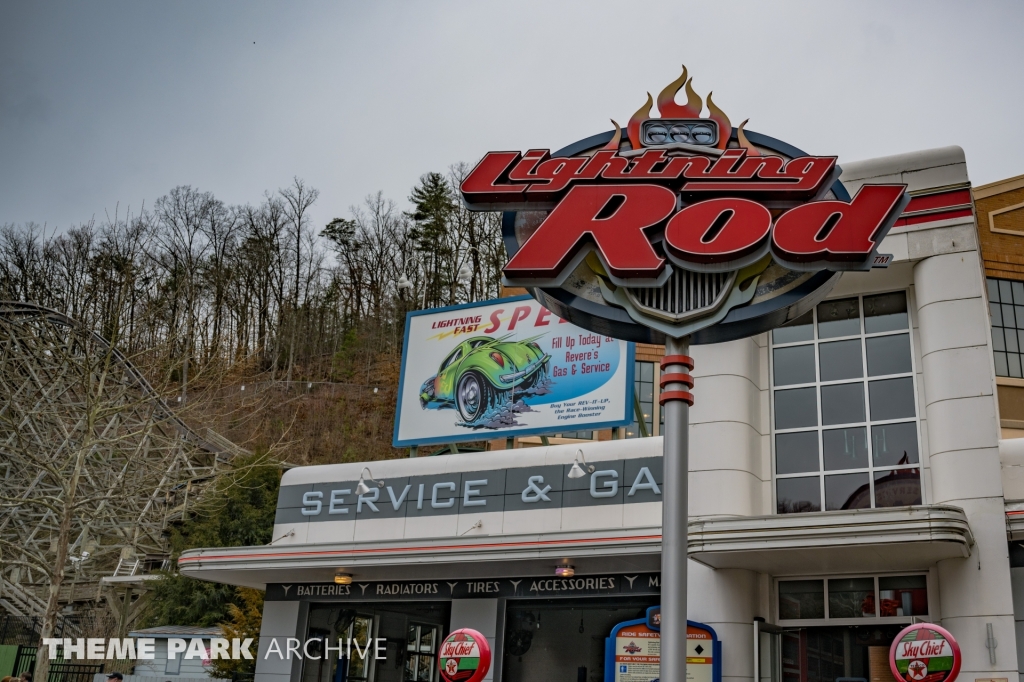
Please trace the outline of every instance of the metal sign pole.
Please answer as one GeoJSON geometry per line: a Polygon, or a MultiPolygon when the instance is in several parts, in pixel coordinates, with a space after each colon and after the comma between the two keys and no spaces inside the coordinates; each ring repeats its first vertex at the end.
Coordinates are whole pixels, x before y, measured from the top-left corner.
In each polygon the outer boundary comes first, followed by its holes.
{"type": "Polygon", "coordinates": [[[694,400],[689,390],[694,384],[689,372],[693,367],[693,360],[688,356],[689,338],[679,339],[668,337],[666,343],[666,354],[661,363],[661,402],[665,417],[664,432],[664,470],[661,585],[661,628],[660,679],[666,682],[686,682],[687,609],[688,435],[688,411],[694,400]]]}

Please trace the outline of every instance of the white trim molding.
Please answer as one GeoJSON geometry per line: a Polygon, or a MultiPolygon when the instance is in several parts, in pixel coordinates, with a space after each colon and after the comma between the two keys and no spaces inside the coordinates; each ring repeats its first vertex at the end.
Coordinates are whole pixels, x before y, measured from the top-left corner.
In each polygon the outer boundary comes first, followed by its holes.
{"type": "Polygon", "coordinates": [[[331,582],[336,570],[342,568],[368,579],[378,580],[503,577],[510,575],[550,575],[556,564],[570,556],[579,574],[627,571],[656,571],[660,569],[661,527],[646,527],[584,532],[554,532],[531,534],[456,538],[452,537],[328,544],[243,547],[187,550],[179,559],[179,569],[184,575],[208,581],[259,587],[278,582],[331,582]]]}
{"type": "Polygon", "coordinates": [[[689,557],[713,568],[740,568],[779,576],[815,573],[882,572],[928,569],[940,560],[969,557],[974,538],[963,510],[946,504],[733,518],[698,519],[690,523],[689,557]]]}

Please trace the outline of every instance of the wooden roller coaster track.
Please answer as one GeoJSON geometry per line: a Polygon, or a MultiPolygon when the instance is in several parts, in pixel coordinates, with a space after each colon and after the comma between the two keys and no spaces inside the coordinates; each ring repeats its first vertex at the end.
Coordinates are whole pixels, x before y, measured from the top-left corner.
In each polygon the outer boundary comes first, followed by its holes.
{"type": "Polygon", "coordinates": [[[129,358],[85,325],[56,311],[23,302],[0,302],[0,603],[0,607],[17,616],[41,617],[46,609],[58,557],[64,558],[59,600],[66,605],[100,602],[111,578],[133,577],[164,566],[169,554],[166,529],[196,497],[200,488],[244,450],[214,432],[197,433],[175,414],[129,358]],[[69,540],[63,552],[55,545],[62,536],[69,540]]]}

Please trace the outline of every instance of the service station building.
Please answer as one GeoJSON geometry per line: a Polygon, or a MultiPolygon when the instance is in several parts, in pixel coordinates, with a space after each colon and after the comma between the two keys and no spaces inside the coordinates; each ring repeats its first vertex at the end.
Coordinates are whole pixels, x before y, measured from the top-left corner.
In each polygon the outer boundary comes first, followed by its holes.
{"type": "MultiPolygon", "coordinates": [[[[1003,386],[1024,391],[1024,274],[987,279],[978,225],[964,154],[957,147],[844,164],[842,181],[853,195],[863,182],[906,183],[913,200],[878,250],[894,256],[889,268],[845,273],[827,299],[806,316],[771,333],[733,342],[693,347],[696,403],[690,411],[689,619],[711,625],[722,642],[722,678],[729,681],[844,682],[890,681],[888,654],[893,637],[908,624],[928,620],[952,632],[963,653],[962,680],[1016,678],[1024,631],[1024,552],[1014,541],[1024,538],[1024,441],[1001,440],[1001,428],[1024,428],[1024,415],[1000,415],[1018,403],[998,393],[1003,386]]],[[[473,627],[492,640],[494,682],[604,681],[605,639],[614,625],[640,616],[659,601],[661,551],[662,441],[652,436],[373,462],[369,492],[357,494],[363,463],[292,468],[283,477],[272,543],[268,546],[190,550],[180,557],[181,572],[200,579],[267,589],[255,682],[435,682],[438,641],[454,628],[473,627]],[[338,652],[292,660],[265,656],[273,638],[383,638],[386,652],[380,660],[338,659],[338,652]],[[579,449],[595,470],[569,477],[579,449]],[[336,583],[338,573],[351,575],[351,584],[336,583]]],[[[635,376],[657,391],[657,367],[635,376]]]]}

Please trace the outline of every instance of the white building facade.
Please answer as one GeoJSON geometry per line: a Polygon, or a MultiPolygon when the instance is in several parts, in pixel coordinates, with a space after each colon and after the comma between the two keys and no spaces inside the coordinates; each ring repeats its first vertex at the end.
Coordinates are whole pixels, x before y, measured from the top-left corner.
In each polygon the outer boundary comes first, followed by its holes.
{"type": "MultiPolygon", "coordinates": [[[[947,148],[844,165],[842,180],[853,195],[862,182],[903,182],[915,200],[878,250],[895,256],[889,268],[847,273],[814,312],[778,331],[745,340],[693,348],[696,403],[691,410],[689,500],[689,618],[713,627],[721,641],[723,681],[844,682],[888,680],[888,647],[896,633],[911,622],[938,622],[955,636],[963,652],[962,680],[1016,678],[1024,615],[1022,552],[1010,541],[1024,536],[1012,513],[1024,498],[1024,447],[1001,439],[987,292],[972,209],[958,198],[971,187],[961,149],[947,148]]],[[[435,681],[437,640],[455,628],[474,627],[491,639],[496,658],[488,678],[500,682],[604,680],[604,639],[614,624],[638,617],[659,598],[662,439],[655,437],[374,462],[371,475],[384,485],[356,495],[362,463],[291,469],[283,478],[273,542],[267,547],[191,550],[179,559],[182,572],[193,577],[267,589],[256,682],[435,681]],[[264,657],[273,638],[371,637],[386,639],[386,655],[380,661],[264,657]],[[579,478],[567,477],[580,449],[594,470],[579,478]],[[336,572],[352,575],[352,585],[335,585],[336,572]],[[564,565],[576,571],[571,579],[554,577],[564,565]]]]}

